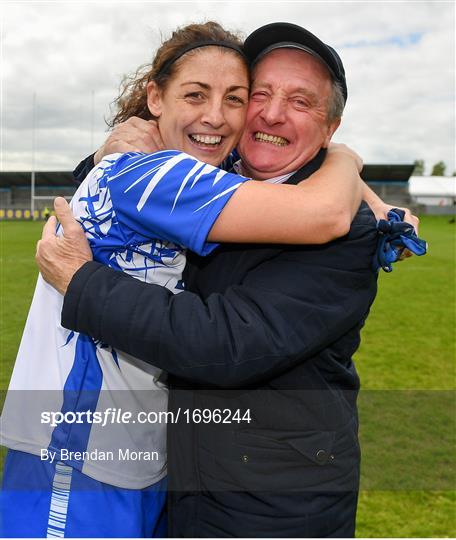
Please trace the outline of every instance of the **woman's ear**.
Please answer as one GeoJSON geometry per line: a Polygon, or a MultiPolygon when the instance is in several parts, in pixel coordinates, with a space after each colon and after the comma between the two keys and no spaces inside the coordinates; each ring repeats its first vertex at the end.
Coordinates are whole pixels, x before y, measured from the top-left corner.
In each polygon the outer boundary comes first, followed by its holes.
{"type": "Polygon", "coordinates": [[[160,91],[157,85],[153,80],[147,84],[147,103],[150,113],[156,118],[160,118],[162,110],[161,95],[160,91]]]}

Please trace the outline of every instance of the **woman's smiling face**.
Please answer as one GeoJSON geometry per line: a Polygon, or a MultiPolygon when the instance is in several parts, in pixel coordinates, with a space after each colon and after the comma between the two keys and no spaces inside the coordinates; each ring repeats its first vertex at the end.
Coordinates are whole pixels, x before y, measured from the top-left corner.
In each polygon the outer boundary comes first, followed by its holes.
{"type": "Polygon", "coordinates": [[[175,72],[162,92],[154,82],[149,83],[147,90],[149,111],[158,119],[159,129],[166,148],[183,151],[211,165],[219,165],[236,145],[243,131],[248,103],[249,81],[247,68],[238,54],[232,51],[213,46],[207,46],[188,53],[180,60],[175,72]]]}

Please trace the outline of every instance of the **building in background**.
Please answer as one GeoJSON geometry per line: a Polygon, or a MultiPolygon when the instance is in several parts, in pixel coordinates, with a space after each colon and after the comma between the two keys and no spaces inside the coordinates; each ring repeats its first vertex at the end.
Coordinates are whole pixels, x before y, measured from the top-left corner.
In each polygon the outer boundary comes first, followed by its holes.
{"type": "Polygon", "coordinates": [[[456,214],[456,177],[436,176],[412,176],[409,181],[409,190],[413,201],[425,207],[427,213],[436,214],[456,214]]]}
{"type": "Polygon", "coordinates": [[[385,202],[403,207],[409,207],[416,213],[454,215],[456,211],[456,177],[438,176],[412,176],[414,165],[392,165],[365,165],[361,174],[362,177],[369,185],[385,202]]]}
{"type": "Polygon", "coordinates": [[[385,202],[402,207],[412,207],[412,201],[409,191],[409,179],[414,169],[414,165],[402,164],[366,164],[361,173],[362,178],[385,202]]]}
{"type": "Polygon", "coordinates": [[[35,201],[32,205],[31,190],[31,171],[25,172],[0,172],[0,220],[21,219],[46,219],[46,208],[53,209],[53,199],[57,196],[62,196],[68,199],[72,197],[77,188],[72,172],[66,171],[40,171],[35,173],[35,201]]]}

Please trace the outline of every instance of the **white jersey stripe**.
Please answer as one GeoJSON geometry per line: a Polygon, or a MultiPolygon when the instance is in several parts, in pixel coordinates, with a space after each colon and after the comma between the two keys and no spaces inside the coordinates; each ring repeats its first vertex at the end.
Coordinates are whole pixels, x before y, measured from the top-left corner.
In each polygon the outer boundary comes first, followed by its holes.
{"type": "Polygon", "coordinates": [[[197,162],[195,165],[189,172],[185,177],[175,197],[171,212],[173,212],[179,197],[186,185],[188,181],[193,175],[197,173],[197,171],[204,167],[204,164],[197,162]]]}
{"type": "Polygon", "coordinates": [[[242,181],[241,183],[234,185],[220,193],[204,204],[195,210],[195,212],[197,212],[206,207],[218,199],[235,190],[242,185],[242,181]]]}
{"type": "Polygon", "coordinates": [[[181,161],[187,159],[187,154],[179,154],[169,159],[169,161],[162,166],[160,170],[153,178],[148,185],[144,191],[142,196],[137,205],[138,211],[141,211],[147,200],[154,189],[163,177],[171,170],[181,161]]]}
{"type": "Polygon", "coordinates": [[[71,483],[73,468],[61,462],[57,462],[55,470],[55,474],[53,482],[50,509],[48,521],[47,538],[57,537],[60,538],[65,536],[65,531],[71,483]]]}
{"type": "MultiPolygon", "coordinates": [[[[152,154],[136,160],[133,164],[128,165],[116,174],[110,176],[110,181],[130,173],[134,170],[138,168],[142,168],[146,165],[153,162],[158,161],[158,164],[156,168],[159,168],[161,164],[164,159],[164,157],[157,154],[152,154]],[[157,156],[159,157],[151,157],[153,156],[157,156]]],[[[108,156],[108,158],[114,156],[120,157],[123,154],[113,154],[112,156],[108,156]]],[[[152,169],[148,169],[149,173],[152,169]]],[[[103,158],[104,161],[107,158],[103,158]]]]}
{"type": "Polygon", "coordinates": [[[226,171],[222,170],[218,171],[218,172],[215,177],[212,185],[214,186],[226,175],[226,171]]]}
{"type": "MultiPolygon", "coordinates": [[[[207,164],[206,163],[200,172],[195,178],[191,186],[192,189],[198,181],[203,175],[210,174],[210,173],[215,171],[216,169],[212,166],[207,164]]],[[[224,174],[227,174],[225,173],[227,172],[223,171],[224,174]]]]}

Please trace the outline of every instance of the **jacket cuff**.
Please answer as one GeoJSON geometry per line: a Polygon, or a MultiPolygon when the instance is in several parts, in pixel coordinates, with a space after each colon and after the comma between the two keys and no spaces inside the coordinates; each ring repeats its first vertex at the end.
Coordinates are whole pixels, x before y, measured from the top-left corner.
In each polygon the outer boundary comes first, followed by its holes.
{"type": "Polygon", "coordinates": [[[80,331],[78,324],[79,324],[78,316],[80,303],[85,290],[89,281],[97,271],[103,268],[103,265],[95,261],[91,261],[84,264],[74,275],[68,286],[67,291],[64,298],[61,316],[61,325],[65,328],[76,331],[80,331]]]}

